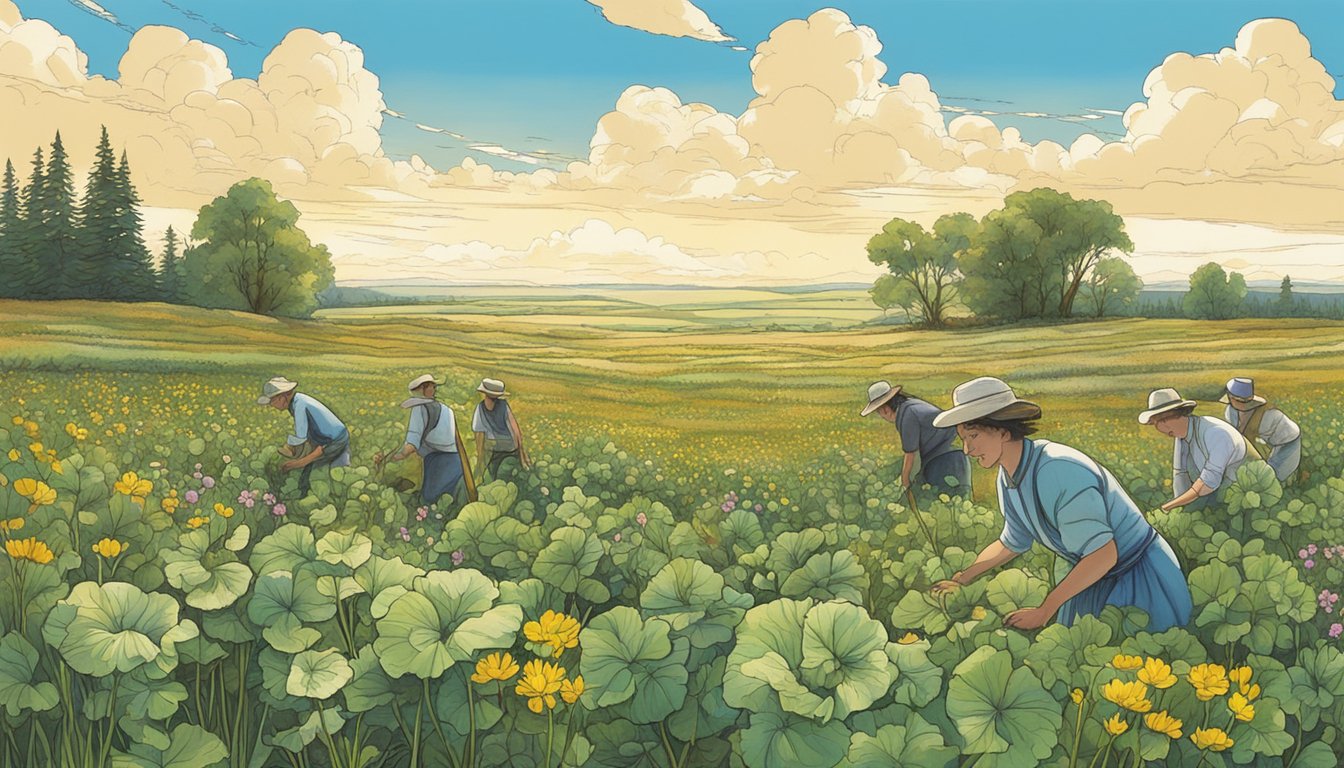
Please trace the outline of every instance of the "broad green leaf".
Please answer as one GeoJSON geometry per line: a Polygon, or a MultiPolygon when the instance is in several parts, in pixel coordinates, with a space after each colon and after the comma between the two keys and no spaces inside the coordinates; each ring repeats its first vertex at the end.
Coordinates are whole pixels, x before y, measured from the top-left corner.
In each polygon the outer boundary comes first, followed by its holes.
{"type": "Polygon", "coordinates": [[[634,608],[620,606],[593,618],[580,634],[581,670],[587,687],[591,693],[584,700],[589,706],[608,707],[628,702],[629,719],[636,723],[651,723],[661,720],[681,707],[686,695],[688,676],[685,665],[689,647],[683,637],[674,642],[670,637],[670,625],[659,619],[643,620],[634,608]]]}
{"type": "Polygon", "coordinates": [[[17,718],[24,710],[45,711],[54,708],[60,699],[53,683],[36,681],[34,675],[38,662],[38,651],[21,635],[16,632],[11,632],[0,639],[0,703],[11,718],[17,718]]]}
{"type": "Polygon", "coordinates": [[[223,762],[228,756],[227,750],[219,738],[199,726],[182,724],[172,730],[168,747],[161,750],[150,744],[132,744],[130,753],[113,752],[111,762],[113,768],[210,768],[223,762]]]}
{"type": "Polygon", "coordinates": [[[752,714],[749,727],[742,731],[740,756],[749,768],[796,768],[800,766],[835,766],[847,752],[851,735],[849,730],[842,722],[835,720],[822,724],[797,715],[766,712],[752,714]]]}
{"type": "Polygon", "coordinates": [[[292,696],[319,699],[327,699],[333,696],[353,678],[353,671],[348,661],[334,648],[323,651],[304,651],[295,655],[287,681],[286,692],[292,696]]]}
{"type": "Polygon", "coordinates": [[[1032,766],[1049,757],[1058,741],[1061,718],[1060,704],[1042,687],[1038,679],[1026,668],[1013,668],[1011,654],[982,646],[956,667],[948,686],[947,711],[965,742],[964,753],[1002,755],[996,764],[1004,766],[1032,766]]]}
{"type": "Polygon", "coordinates": [[[942,766],[951,763],[958,755],[957,749],[946,744],[942,732],[913,712],[904,725],[885,725],[878,729],[875,737],[864,733],[854,733],[851,737],[848,754],[840,766],[844,768],[923,768],[942,766]]]}

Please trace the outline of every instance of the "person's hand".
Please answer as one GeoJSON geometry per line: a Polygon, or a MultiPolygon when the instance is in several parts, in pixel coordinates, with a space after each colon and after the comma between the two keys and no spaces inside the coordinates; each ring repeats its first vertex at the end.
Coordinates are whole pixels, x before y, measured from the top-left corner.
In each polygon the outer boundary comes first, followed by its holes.
{"type": "Polygon", "coordinates": [[[1173,500],[1169,501],[1161,506],[1161,511],[1170,511],[1178,506],[1180,506],[1173,500]]]}
{"type": "Polygon", "coordinates": [[[374,455],[374,465],[375,471],[382,471],[384,465],[388,457],[387,455],[380,451],[374,455]]]}
{"type": "Polygon", "coordinates": [[[1035,608],[1027,608],[1014,611],[1004,618],[1004,625],[1021,630],[1034,630],[1046,626],[1052,615],[1042,607],[1035,608]]]}
{"type": "Polygon", "coordinates": [[[520,461],[521,467],[525,470],[530,470],[532,466],[532,462],[529,456],[525,454],[520,456],[520,461]]]}
{"type": "Polygon", "coordinates": [[[961,589],[965,585],[961,580],[962,572],[957,572],[951,579],[938,581],[931,588],[931,594],[936,597],[941,597],[950,595],[961,589]]]}

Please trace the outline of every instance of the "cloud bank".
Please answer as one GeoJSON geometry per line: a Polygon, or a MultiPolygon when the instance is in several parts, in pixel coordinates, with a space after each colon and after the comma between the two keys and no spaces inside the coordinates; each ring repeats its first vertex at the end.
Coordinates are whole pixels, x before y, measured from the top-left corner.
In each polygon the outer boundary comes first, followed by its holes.
{"type": "Polygon", "coordinates": [[[610,23],[655,34],[676,37],[687,37],[710,42],[732,42],[734,38],[725,36],[719,26],[712,22],[706,13],[688,0],[587,0],[591,4],[601,9],[603,17],[610,23]]]}

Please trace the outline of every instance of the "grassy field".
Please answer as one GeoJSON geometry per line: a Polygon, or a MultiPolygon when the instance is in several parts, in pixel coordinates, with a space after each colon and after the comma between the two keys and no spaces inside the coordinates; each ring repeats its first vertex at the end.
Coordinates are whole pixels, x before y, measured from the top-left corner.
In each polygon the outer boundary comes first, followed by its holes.
{"type": "MultiPolygon", "coordinates": [[[[250,391],[269,375],[287,374],[346,413],[348,420],[402,420],[399,403],[408,377],[423,370],[448,375],[444,399],[463,406],[475,400],[471,388],[484,375],[507,381],[518,413],[540,449],[590,435],[608,437],[631,452],[697,476],[724,467],[755,471],[802,472],[812,456],[839,450],[870,454],[895,450],[894,431],[884,423],[856,417],[868,382],[884,377],[945,407],[955,384],[978,375],[998,375],[1044,406],[1043,433],[1102,450],[1151,443],[1154,459],[1166,460],[1168,446],[1134,420],[1151,388],[1171,385],[1200,400],[1213,399],[1231,375],[1252,375],[1271,398],[1291,411],[1339,407],[1344,369],[1342,324],[1308,320],[1248,320],[1213,323],[1129,319],[1056,326],[933,332],[902,328],[858,328],[812,332],[728,328],[691,323],[672,330],[663,311],[709,313],[715,300],[724,312],[749,312],[726,296],[679,291],[658,296],[574,299],[482,297],[480,303],[329,311],[313,321],[290,321],[159,304],[127,305],[68,302],[0,302],[0,375],[6,398],[19,399],[35,389],[59,388],[68,374],[110,382],[149,401],[165,380],[214,386],[223,407],[249,408],[250,391]],[[657,330],[631,326],[633,306],[642,307],[657,330]]],[[[805,312],[817,297],[775,294],[776,312],[805,312]]]]}

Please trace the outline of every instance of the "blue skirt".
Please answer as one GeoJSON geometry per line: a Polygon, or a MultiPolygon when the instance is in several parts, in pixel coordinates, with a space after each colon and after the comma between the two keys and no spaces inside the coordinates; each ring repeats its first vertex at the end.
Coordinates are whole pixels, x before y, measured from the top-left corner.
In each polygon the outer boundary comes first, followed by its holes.
{"type": "Polygon", "coordinates": [[[1064,604],[1056,619],[1065,626],[1070,626],[1078,616],[1097,615],[1108,605],[1136,607],[1146,612],[1149,618],[1147,631],[1157,633],[1173,627],[1188,624],[1193,608],[1192,599],[1185,576],[1172,549],[1160,535],[1155,535],[1150,543],[1127,562],[1120,562],[1103,578],[1064,604]]]}
{"type": "Polygon", "coordinates": [[[422,497],[425,504],[435,504],[443,495],[453,493],[463,478],[463,468],[458,452],[432,452],[423,457],[422,497]]]}

